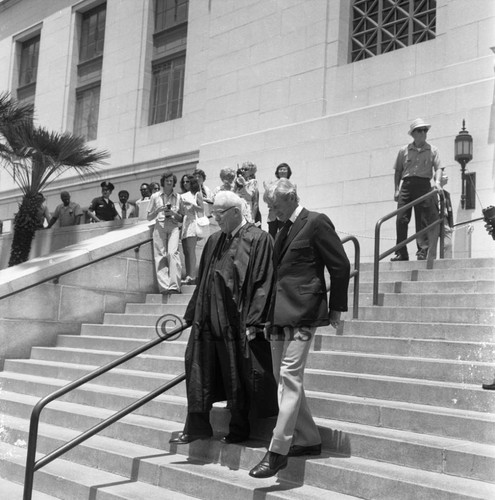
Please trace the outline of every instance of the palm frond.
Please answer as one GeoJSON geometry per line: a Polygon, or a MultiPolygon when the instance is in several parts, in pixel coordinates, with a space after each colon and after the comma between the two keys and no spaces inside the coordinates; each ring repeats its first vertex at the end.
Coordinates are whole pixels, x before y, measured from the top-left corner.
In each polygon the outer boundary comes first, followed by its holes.
{"type": "Polygon", "coordinates": [[[96,173],[98,168],[110,154],[106,151],[97,150],[88,146],[84,138],[67,133],[59,133],[50,131],[43,127],[37,127],[30,124],[18,124],[3,127],[6,141],[0,148],[0,157],[10,159],[10,168],[7,164],[8,169],[18,185],[22,182],[21,190],[25,193],[35,193],[41,191],[62,174],[68,171],[73,171],[82,179],[96,173]],[[18,172],[13,166],[16,162],[22,164],[23,175],[18,178],[16,176],[18,172]]]}
{"type": "Polygon", "coordinates": [[[0,95],[0,128],[5,124],[21,123],[25,121],[31,121],[33,114],[33,105],[21,103],[12,98],[9,92],[2,92],[0,95]]]}

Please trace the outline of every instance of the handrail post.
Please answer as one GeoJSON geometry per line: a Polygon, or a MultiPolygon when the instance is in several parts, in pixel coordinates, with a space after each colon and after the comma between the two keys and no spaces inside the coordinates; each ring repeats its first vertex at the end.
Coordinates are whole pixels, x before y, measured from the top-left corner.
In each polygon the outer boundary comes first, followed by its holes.
{"type": "Polygon", "coordinates": [[[373,270],[373,299],[372,301],[373,305],[378,305],[379,278],[379,273],[380,251],[380,232],[382,220],[381,218],[376,224],[375,229],[374,255],[373,270]]]}
{"type": "Polygon", "coordinates": [[[344,244],[349,241],[353,242],[354,248],[354,270],[350,274],[350,278],[354,278],[353,301],[353,319],[357,319],[359,312],[359,297],[360,275],[360,247],[358,239],[354,236],[350,235],[341,240],[342,244],[344,244]]]}
{"type": "Polygon", "coordinates": [[[32,412],[30,420],[30,425],[28,439],[24,487],[23,500],[31,500],[34,480],[35,464],[37,444],[40,411],[41,411],[38,404],[36,404],[32,412]]]}
{"type": "Polygon", "coordinates": [[[358,319],[359,309],[359,297],[360,289],[359,291],[360,283],[360,247],[359,243],[357,239],[353,237],[353,241],[355,249],[355,258],[354,267],[355,271],[354,282],[353,307],[353,319],[358,319]]]}
{"type": "Polygon", "coordinates": [[[440,214],[439,214],[441,222],[440,225],[440,232],[439,230],[440,238],[440,247],[439,251],[440,255],[440,259],[444,259],[445,251],[445,226],[444,222],[445,204],[445,195],[443,194],[439,196],[440,200],[440,214]]]}

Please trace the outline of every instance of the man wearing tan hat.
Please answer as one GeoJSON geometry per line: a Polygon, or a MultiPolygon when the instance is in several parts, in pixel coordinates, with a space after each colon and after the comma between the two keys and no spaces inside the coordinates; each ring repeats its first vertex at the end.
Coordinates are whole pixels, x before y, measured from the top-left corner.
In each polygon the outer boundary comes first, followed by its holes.
{"type": "MultiPolygon", "coordinates": [[[[431,190],[431,179],[434,173],[436,189],[441,190],[441,169],[438,149],[426,142],[427,133],[431,126],[422,119],[418,118],[412,122],[408,133],[412,136],[413,142],[400,149],[394,166],[395,174],[394,178],[395,184],[394,198],[398,203],[399,208],[419,198],[431,190]]],[[[430,220],[431,203],[427,201],[414,206],[416,231],[417,232],[426,227],[430,220]]],[[[398,215],[396,224],[397,238],[397,244],[407,239],[408,227],[411,216],[412,209],[410,208],[404,212],[398,215]]],[[[417,260],[426,260],[428,247],[428,238],[425,234],[417,237],[417,260]]],[[[409,260],[407,245],[397,251],[391,261],[405,261],[409,260]]]]}

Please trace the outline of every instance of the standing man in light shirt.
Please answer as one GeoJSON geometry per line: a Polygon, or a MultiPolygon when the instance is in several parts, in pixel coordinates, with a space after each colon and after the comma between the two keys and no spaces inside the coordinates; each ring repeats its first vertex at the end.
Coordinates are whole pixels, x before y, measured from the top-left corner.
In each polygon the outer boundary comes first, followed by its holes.
{"type": "Polygon", "coordinates": [[[51,218],[47,228],[51,228],[59,219],[59,226],[62,227],[77,225],[81,223],[83,212],[79,204],[72,202],[69,192],[63,191],[60,196],[62,203],[57,206],[51,218]]]}
{"type": "MultiPolygon", "coordinates": [[[[394,166],[395,173],[394,178],[394,198],[398,203],[398,209],[428,193],[431,189],[431,180],[434,175],[436,189],[441,191],[441,167],[438,149],[426,142],[427,134],[431,126],[422,119],[418,118],[412,122],[408,133],[413,137],[413,142],[400,149],[394,166]]],[[[416,232],[428,226],[431,221],[431,202],[427,200],[414,207],[416,232]]],[[[396,228],[398,244],[407,239],[408,225],[411,217],[412,209],[410,208],[397,216],[396,228]]],[[[426,260],[429,245],[427,234],[417,237],[417,260],[426,260]]],[[[405,261],[409,260],[407,245],[397,251],[395,256],[390,259],[393,261],[405,261]]]]}

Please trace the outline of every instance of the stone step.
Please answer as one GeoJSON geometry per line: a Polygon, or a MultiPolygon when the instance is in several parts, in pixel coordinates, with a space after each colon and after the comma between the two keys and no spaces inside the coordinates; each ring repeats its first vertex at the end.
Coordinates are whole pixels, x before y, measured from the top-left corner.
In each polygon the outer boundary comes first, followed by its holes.
{"type": "MultiPolygon", "coordinates": [[[[49,361],[28,359],[26,360],[6,360],[5,365],[5,370],[14,373],[58,379],[66,381],[76,380],[100,367],[100,365],[87,365],[61,362],[59,361],[49,361]]],[[[153,372],[146,370],[141,370],[119,369],[117,368],[97,378],[97,383],[105,386],[121,388],[128,388],[132,390],[143,391],[149,391],[162,385],[168,381],[172,380],[178,374],[174,374],[159,372],[153,372]]],[[[169,394],[177,396],[183,396],[184,391],[182,387],[177,386],[169,390],[169,394]]]]}
{"type": "MultiPolygon", "coordinates": [[[[492,280],[465,280],[443,281],[382,281],[380,278],[379,285],[379,293],[455,293],[473,294],[480,293],[494,293],[495,289],[495,282],[492,280]]],[[[372,281],[366,282],[360,281],[360,293],[373,293],[373,285],[372,281]]],[[[353,284],[349,285],[349,292],[353,294],[353,284]]]]}
{"type": "MultiPolygon", "coordinates": [[[[100,500],[133,500],[137,499],[156,500],[189,500],[196,498],[173,490],[165,489],[164,485],[157,486],[147,483],[125,478],[116,474],[81,465],[62,459],[58,459],[36,472],[34,478],[34,488],[40,492],[54,494],[57,498],[69,500],[86,500],[90,498],[100,500]]],[[[24,482],[25,450],[16,446],[0,442],[0,475],[7,476],[17,483],[24,482]]],[[[42,458],[42,454],[37,454],[36,459],[42,458]]]]}
{"type": "MultiPolygon", "coordinates": [[[[479,389],[480,382],[490,379],[493,373],[493,365],[489,363],[455,362],[446,360],[442,363],[438,360],[428,360],[366,355],[351,355],[347,353],[313,352],[308,361],[308,366],[314,371],[307,371],[307,379],[310,383],[313,375],[319,379],[324,379],[336,393],[355,394],[355,390],[364,391],[362,397],[376,397],[386,399],[397,397],[395,390],[404,400],[422,404],[440,404],[449,407],[454,401],[458,408],[471,408],[478,411],[489,411],[491,401],[495,401],[491,393],[479,389]],[[333,371],[326,370],[326,366],[331,366],[333,371]],[[426,380],[419,380],[413,377],[422,377],[426,380]],[[386,397],[383,392],[391,392],[386,397]]],[[[109,363],[119,357],[121,353],[83,349],[38,347],[32,349],[32,360],[39,360],[97,366],[109,363]]],[[[146,372],[155,372],[158,377],[163,373],[181,373],[184,369],[183,358],[142,355],[126,363],[128,369],[146,372]]],[[[308,382],[307,388],[313,388],[308,382]]]]}
{"type": "MultiPolygon", "coordinates": [[[[350,446],[355,457],[357,445],[376,461],[371,444],[385,441],[388,453],[394,454],[399,461],[404,460],[404,451],[409,451],[413,456],[407,455],[408,466],[418,463],[440,472],[455,475],[466,470],[467,460],[477,460],[484,468],[479,467],[476,473],[478,477],[493,478],[493,469],[491,476],[489,470],[493,459],[494,451],[493,447],[478,447],[477,453],[472,457],[469,443],[463,443],[456,440],[435,439],[427,445],[425,439],[418,435],[407,433],[377,429],[369,429],[363,426],[353,426],[346,424],[318,420],[320,427],[324,444],[331,441],[332,445],[330,456],[337,453],[344,457],[350,457],[350,446]],[[420,448],[422,453],[417,449],[414,454],[414,448],[420,448]],[[337,432],[333,427],[340,428],[337,432]]],[[[129,444],[97,435],[68,454],[63,458],[84,465],[92,465],[101,470],[109,470],[123,476],[130,476],[135,466],[134,461],[138,458],[160,455],[156,449],[148,449],[146,445],[129,444]]],[[[240,465],[231,463],[238,455],[233,456],[230,448],[240,448],[236,446],[227,447],[214,440],[198,442],[189,447],[188,454],[217,462],[221,461],[222,465],[229,467],[240,465]]],[[[79,431],[64,429],[52,425],[40,424],[39,451],[46,453],[77,436],[79,431]]],[[[27,421],[14,417],[6,417],[5,422],[9,443],[27,440],[27,421]]],[[[156,435],[153,446],[164,441],[156,435]]],[[[239,451],[249,454],[251,445],[247,443],[249,448],[239,451]]],[[[177,447],[177,451],[185,451],[184,447],[177,447]]]]}
{"type": "Polygon", "coordinates": [[[464,411],[469,410],[480,412],[492,412],[495,406],[495,394],[491,391],[485,391],[481,388],[481,384],[476,385],[413,379],[408,378],[369,374],[365,374],[361,372],[347,373],[325,370],[307,369],[305,373],[305,387],[310,390],[335,394],[344,394],[367,398],[379,399],[425,405],[436,406],[464,411]]]}
{"type": "MultiPolygon", "coordinates": [[[[380,268],[379,276],[381,281],[387,282],[388,281],[439,281],[466,280],[495,280],[495,267],[487,268],[462,268],[454,269],[450,268],[440,269],[433,269],[429,270],[425,269],[394,269],[386,270],[380,268]]],[[[369,271],[361,270],[360,275],[360,281],[365,282],[373,282],[373,271],[369,271]]]]}
{"type": "MultiPolygon", "coordinates": [[[[107,350],[117,352],[121,351],[125,353],[129,352],[144,345],[150,340],[155,340],[156,336],[148,339],[130,338],[124,338],[100,336],[58,335],[56,348],[68,348],[98,350],[107,350]]],[[[147,353],[156,356],[162,356],[183,357],[188,342],[180,337],[174,337],[174,341],[165,341],[151,348],[147,353]]],[[[101,332],[106,331],[101,328],[101,332]]]]}
{"type": "MultiPolygon", "coordinates": [[[[436,259],[433,263],[433,269],[486,268],[495,268],[495,258],[468,258],[464,259],[436,259]]],[[[382,260],[380,263],[380,270],[395,270],[400,269],[404,270],[425,269],[427,268],[427,261],[418,261],[414,259],[409,261],[392,262],[389,260],[382,260]]],[[[366,271],[373,271],[373,262],[360,263],[361,270],[366,271]]]]}
{"type": "MultiPolygon", "coordinates": [[[[267,482],[251,478],[244,469],[237,467],[227,468],[213,461],[207,462],[196,460],[177,460],[177,455],[161,453],[155,449],[155,453],[143,456],[136,456],[132,479],[123,481],[124,477],[101,471],[95,474],[91,474],[92,469],[66,460],[60,459],[35,473],[42,477],[43,486],[56,488],[59,492],[62,486],[66,488],[75,496],[62,496],[70,500],[88,499],[87,490],[97,491],[97,497],[90,494],[89,498],[108,499],[128,498],[143,500],[200,498],[217,498],[221,500],[228,500],[233,498],[252,499],[253,491],[267,482]],[[126,492],[128,496],[117,496],[126,492]],[[84,492],[86,496],[79,494],[84,492]]],[[[291,481],[287,479],[274,478],[270,481],[275,485],[262,495],[265,499],[286,499],[319,500],[330,493],[335,500],[354,500],[358,498],[291,481]]],[[[10,445],[2,445],[2,451],[12,454],[14,461],[15,472],[19,472],[22,453],[10,445]]],[[[244,453],[246,461],[252,454],[244,453]]],[[[256,459],[259,452],[255,452],[256,459]]]]}
{"type": "Polygon", "coordinates": [[[187,304],[170,304],[148,303],[135,303],[133,304],[127,304],[125,312],[127,314],[150,314],[159,316],[168,313],[172,310],[176,313],[181,306],[180,315],[178,315],[182,318],[186,310],[187,304]]]}
{"type": "Polygon", "coordinates": [[[166,303],[171,304],[187,304],[192,296],[195,286],[183,286],[180,294],[165,295],[159,294],[147,294],[146,297],[145,302],[148,303],[162,304],[166,303]]]}
{"type": "MultiPolygon", "coordinates": [[[[314,416],[357,423],[365,425],[380,426],[473,441],[491,444],[495,444],[495,418],[493,414],[399,401],[358,396],[350,396],[336,392],[330,395],[323,392],[308,391],[314,416]]],[[[64,397],[64,402],[93,406],[104,409],[118,411],[145,394],[145,392],[124,388],[109,387],[99,384],[88,384],[64,397]]],[[[4,392],[13,392],[34,397],[41,398],[67,384],[64,380],[49,379],[26,374],[6,372],[0,374],[0,379],[4,392]]],[[[180,422],[184,422],[186,414],[184,397],[169,394],[159,397],[138,410],[135,414],[180,422]]],[[[335,382],[328,380],[326,390],[335,382]]],[[[7,403],[0,401],[0,408],[7,403]]],[[[183,388],[183,383],[178,386],[183,388]]]]}
{"type": "MultiPolygon", "coordinates": [[[[122,356],[125,352],[110,351],[68,348],[62,348],[36,347],[32,349],[31,359],[68,363],[102,366],[115,360],[122,356]]],[[[177,357],[149,354],[142,354],[126,362],[125,366],[130,369],[163,373],[182,373],[184,370],[184,359],[182,355],[177,357]]]]}
{"type": "Polygon", "coordinates": [[[493,308],[478,308],[478,309],[454,307],[399,307],[377,306],[365,306],[359,308],[359,319],[364,320],[376,321],[411,322],[415,321],[419,323],[461,323],[477,325],[481,324],[495,326],[495,313],[493,308]]]}
{"type": "MultiPolygon", "coordinates": [[[[490,379],[493,375],[493,363],[468,361],[436,360],[420,358],[406,358],[398,356],[393,356],[324,351],[312,352],[308,360],[308,368],[325,372],[327,366],[332,366],[332,374],[340,372],[348,373],[354,376],[358,373],[385,377],[409,379],[410,384],[420,383],[424,380],[462,384],[480,384],[484,380],[490,379]]],[[[80,349],[69,346],[65,347],[47,348],[43,347],[33,348],[31,361],[41,360],[59,363],[82,365],[90,365],[87,371],[117,359],[123,353],[103,350],[80,349]]],[[[156,354],[156,355],[143,354],[127,362],[125,366],[128,370],[141,371],[159,376],[164,373],[177,374],[184,371],[183,355],[175,357],[156,354]]],[[[483,392],[481,398],[488,398],[490,393],[483,392]]],[[[436,397],[430,390],[428,394],[429,399],[436,397]]],[[[122,371],[131,375],[139,375],[139,373],[122,371]]],[[[13,366],[15,362],[6,361],[8,366],[13,366]]],[[[114,377],[110,373],[105,379],[110,380],[114,377]]],[[[450,396],[450,392],[443,388],[442,391],[450,396]]],[[[350,390],[347,383],[342,390],[350,390]]],[[[475,403],[470,397],[464,404],[468,402],[475,403]]],[[[142,375],[140,384],[145,383],[142,375]]],[[[156,381],[159,386],[160,379],[158,377],[156,381]]]]}
{"type": "MultiPolygon", "coordinates": [[[[317,419],[324,449],[329,452],[350,456],[352,449],[352,455],[374,460],[386,461],[391,463],[486,481],[495,481],[495,446],[482,446],[459,440],[428,436],[415,433],[322,419],[317,419]],[[472,470],[471,463],[477,463],[476,469],[472,470]]],[[[111,426],[113,438],[165,450],[169,450],[168,440],[179,424],[161,420],[157,422],[152,419],[132,415],[111,426]],[[151,428],[153,433],[145,432],[151,428]]],[[[55,438],[63,438],[62,433],[66,433],[65,442],[73,438],[78,433],[94,425],[98,420],[110,416],[111,412],[67,403],[58,402],[43,411],[44,420],[55,426],[61,425],[74,429],[71,434],[64,430],[56,433],[55,438]]],[[[29,411],[37,399],[26,396],[21,401],[18,395],[11,394],[13,400],[24,404],[25,408],[13,408],[10,415],[22,415],[23,418],[7,416],[3,422],[8,442],[27,441],[27,434],[20,434],[19,430],[27,432],[29,411]]],[[[228,412],[213,410],[216,415],[214,428],[217,436],[224,435],[228,428],[228,412]]],[[[261,440],[269,441],[274,421],[271,418],[257,422],[256,428],[262,431],[261,440]]],[[[106,468],[94,457],[94,453],[89,453],[90,459],[101,468],[106,468]]],[[[61,445],[51,443],[46,450],[51,450],[61,445]]],[[[84,464],[85,454],[81,458],[72,459],[84,464]]],[[[111,446],[101,446],[105,450],[110,450],[111,446]]],[[[177,453],[185,448],[177,446],[177,453]]],[[[40,432],[46,436],[48,434],[41,428],[40,432]]],[[[92,437],[87,445],[97,439],[92,437]]],[[[103,432],[108,436],[109,428],[103,432]]],[[[119,471],[120,475],[126,471],[119,471]]]]}
{"type": "MultiPolygon", "coordinates": [[[[5,479],[0,477],[0,492],[2,493],[2,497],[6,500],[18,500],[22,499],[23,495],[23,485],[9,481],[5,479]]],[[[33,491],[32,500],[60,500],[56,497],[36,491],[33,491]]]]}
{"type": "MultiPolygon", "coordinates": [[[[426,293],[379,293],[379,304],[377,305],[391,307],[447,307],[492,308],[495,303],[495,294],[491,293],[426,293]]],[[[373,298],[371,293],[360,293],[359,300],[360,306],[373,306],[373,298]]],[[[352,304],[352,290],[349,296],[349,304],[352,304]]]]}
{"type": "MultiPolygon", "coordinates": [[[[397,338],[453,340],[456,341],[462,340],[480,342],[493,342],[494,338],[495,328],[491,325],[479,325],[456,323],[445,323],[423,322],[419,323],[412,321],[367,321],[362,318],[355,320],[345,320],[345,322],[339,329],[337,333],[341,335],[375,336],[397,338]]],[[[318,334],[335,335],[335,330],[330,327],[323,327],[318,329],[318,334]]]]}
{"type": "MultiPolygon", "coordinates": [[[[153,387],[146,391],[140,391],[127,388],[115,387],[94,383],[88,383],[64,396],[61,400],[78,404],[110,409],[116,411],[126,407],[148,393],[153,387]]],[[[15,392],[41,398],[67,385],[70,381],[61,379],[47,378],[27,374],[8,372],[0,372],[0,385],[4,391],[15,392]]],[[[163,418],[178,422],[184,422],[186,415],[185,397],[169,394],[158,397],[136,411],[136,414],[152,417],[163,418]]],[[[182,387],[184,392],[184,383],[180,383],[182,387]]],[[[0,398],[0,405],[3,403],[0,398]]]]}
{"type": "MultiPolygon", "coordinates": [[[[160,315],[154,314],[146,314],[112,313],[104,313],[104,325],[124,325],[131,326],[129,325],[146,326],[156,326],[160,321],[160,315]]],[[[167,314],[168,316],[173,314],[177,319],[181,319],[183,316],[183,306],[171,305],[167,310],[167,314]]]]}
{"type": "Polygon", "coordinates": [[[384,354],[409,357],[419,357],[425,359],[445,359],[480,362],[492,362],[495,358],[495,343],[454,341],[450,340],[398,338],[371,336],[323,334],[319,334],[315,337],[313,347],[314,351],[337,351],[374,354],[384,354]]]}
{"type": "Polygon", "coordinates": [[[368,398],[343,394],[309,391],[305,391],[313,416],[316,417],[366,425],[413,432],[423,434],[451,438],[491,445],[495,444],[495,414],[431,406],[391,400],[368,398]]]}
{"type": "MultiPolygon", "coordinates": [[[[157,335],[157,331],[156,323],[150,326],[132,325],[128,325],[92,324],[85,324],[81,325],[81,336],[93,336],[102,337],[125,338],[149,340],[155,339],[157,335]]],[[[190,327],[181,333],[179,341],[187,341],[190,331],[190,327]]],[[[166,341],[167,345],[174,343],[171,341],[166,341]]],[[[159,328],[158,331],[162,332],[159,328]]]]}
{"type": "Polygon", "coordinates": [[[415,379],[464,384],[478,384],[482,381],[492,378],[495,374],[494,363],[495,357],[492,358],[492,362],[483,362],[437,359],[427,359],[419,357],[408,357],[392,355],[376,354],[336,351],[312,352],[308,359],[307,368],[318,370],[324,370],[331,366],[333,372],[346,372],[415,379]]]}
{"type": "MultiPolygon", "coordinates": [[[[480,268],[495,267],[495,258],[486,257],[488,258],[453,259],[437,259],[433,261],[433,269],[468,269],[473,267],[480,268]]],[[[401,270],[426,269],[427,265],[426,261],[422,261],[414,259],[409,261],[391,262],[389,259],[380,261],[380,270],[388,271],[393,270],[401,270]]],[[[360,265],[361,270],[366,271],[373,271],[373,262],[362,262],[360,265]]]]}

